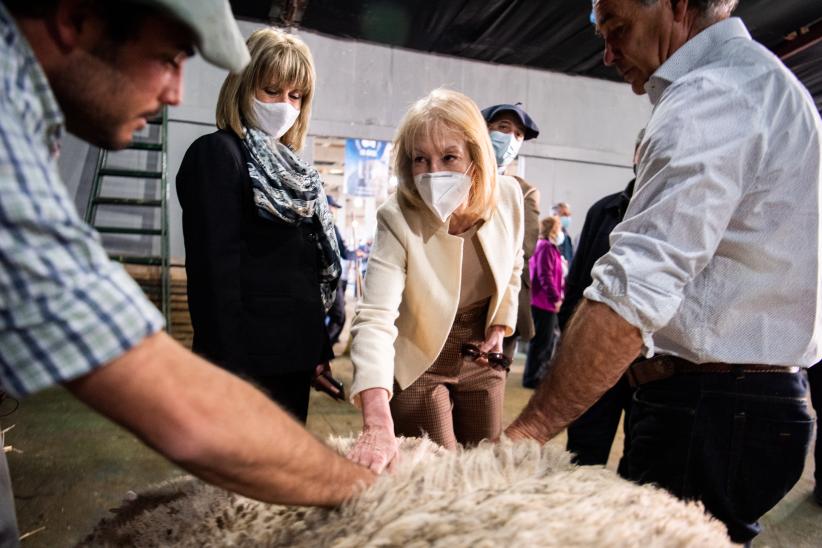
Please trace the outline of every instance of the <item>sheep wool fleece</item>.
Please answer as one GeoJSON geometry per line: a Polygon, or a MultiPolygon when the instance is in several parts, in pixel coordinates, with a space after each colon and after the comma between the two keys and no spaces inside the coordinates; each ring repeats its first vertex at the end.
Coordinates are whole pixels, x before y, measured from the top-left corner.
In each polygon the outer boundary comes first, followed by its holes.
{"type": "MultiPolygon", "coordinates": [[[[552,444],[541,446],[532,441],[487,443],[466,450],[448,451],[426,439],[404,438],[401,444],[401,461],[396,473],[381,476],[377,482],[358,497],[335,509],[289,507],[265,504],[235,495],[188,477],[151,488],[123,504],[114,517],[103,520],[81,545],[88,546],[244,546],[335,547],[434,546],[438,547],[561,546],[711,547],[731,546],[722,523],[709,517],[699,503],[680,501],[661,489],[629,483],[603,467],[580,467],[570,463],[570,454],[552,444]]],[[[336,438],[328,441],[338,451],[345,452],[354,439],[336,438]]]]}

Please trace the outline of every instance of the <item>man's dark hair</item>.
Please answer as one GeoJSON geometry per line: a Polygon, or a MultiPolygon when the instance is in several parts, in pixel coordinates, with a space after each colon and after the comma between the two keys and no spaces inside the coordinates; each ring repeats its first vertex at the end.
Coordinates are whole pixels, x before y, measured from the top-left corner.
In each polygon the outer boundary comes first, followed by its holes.
{"type": "MultiPolygon", "coordinates": [[[[146,5],[138,2],[124,1],[113,2],[109,0],[87,0],[84,7],[105,22],[106,34],[112,46],[120,45],[138,37],[146,17],[163,13],[159,8],[146,5]]],[[[30,18],[43,18],[49,16],[57,7],[59,0],[2,0],[5,6],[15,17],[30,18]]]]}

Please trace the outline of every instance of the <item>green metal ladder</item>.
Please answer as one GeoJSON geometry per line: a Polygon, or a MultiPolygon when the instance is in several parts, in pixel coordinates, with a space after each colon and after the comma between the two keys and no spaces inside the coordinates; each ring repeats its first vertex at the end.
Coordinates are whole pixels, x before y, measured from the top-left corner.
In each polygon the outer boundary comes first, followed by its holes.
{"type": "Polygon", "coordinates": [[[147,236],[160,239],[160,254],[121,254],[108,250],[111,259],[126,264],[133,264],[159,267],[160,271],[161,293],[160,298],[161,310],[165,317],[167,327],[170,331],[170,292],[169,227],[168,211],[169,191],[167,181],[167,166],[168,144],[167,134],[168,120],[168,109],[164,107],[160,115],[148,121],[150,134],[152,126],[159,127],[159,139],[146,141],[140,140],[132,142],[124,151],[148,151],[147,158],[153,155],[159,156],[156,169],[130,169],[109,166],[109,160],[118,155],[118,151],[101,150],[99,155],[87,206],[85,213],[85,221],[103,235],[147,236]],[[131,227],[104,225],[97,224],[99,206],[114,206],[128,210],[139,208],[151,208],[160,212],[160,227],[131,227]],[[106,177],[114,177],[141,180],[154,180],[159,182],[154,196],[149,198],[129,198],[106,195],[104,191],[106,177]]]}

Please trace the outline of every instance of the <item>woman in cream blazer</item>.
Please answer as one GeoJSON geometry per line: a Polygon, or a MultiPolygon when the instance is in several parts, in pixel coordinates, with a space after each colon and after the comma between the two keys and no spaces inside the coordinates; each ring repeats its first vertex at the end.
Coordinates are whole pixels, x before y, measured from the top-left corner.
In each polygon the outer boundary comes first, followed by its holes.
{"type": "Polygon", "coordinates": [[[379,473],[396,456],[396,435],[420,435],[424,431],[435,441],[447,447],[500,436],[505,370],[488,365],[487,353],[501,353],[502,339],[515,329],[522,263],[523,197],[514,178],[497,175],[495,158],[485,123],[474,101],[456,91],[436,90],[412,106],[401,123],[395,145],[399,188],[377,212],[377,229],[366,276],[363,297],[353,318],[351,356],[354,367],[352,402],[363,409],[363,431],[349,457],[379,473]],[[463,343],[474,343],[478,351],[464,360],[463,343]]]}

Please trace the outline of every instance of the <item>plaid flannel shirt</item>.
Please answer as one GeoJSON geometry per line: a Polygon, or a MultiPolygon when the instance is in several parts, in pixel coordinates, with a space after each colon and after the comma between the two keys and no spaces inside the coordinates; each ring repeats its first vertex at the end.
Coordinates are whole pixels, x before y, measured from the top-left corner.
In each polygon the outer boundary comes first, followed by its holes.
{"type": "Polygon", "coordinates": [[[96,232],[81,220],[58,174],[56,160],[63,123],[63,117],[46,77],[27,42],[4,7],[0,4],[0,199],[0,385],[9,392],[19,396],[84,375],[116,358],[163,327],[163,318],[121,266],[109,260],[96,232]]]}

